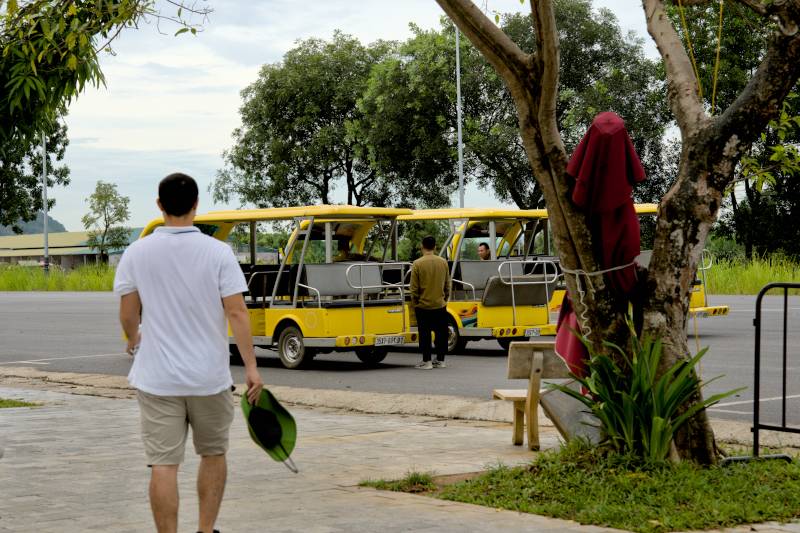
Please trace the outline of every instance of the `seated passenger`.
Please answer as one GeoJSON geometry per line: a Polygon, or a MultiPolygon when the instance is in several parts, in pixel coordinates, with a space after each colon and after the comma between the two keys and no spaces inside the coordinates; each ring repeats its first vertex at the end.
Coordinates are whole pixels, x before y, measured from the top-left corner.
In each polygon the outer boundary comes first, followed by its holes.
{"type": "Polygon", "coordinates": [[[351,246],[349,238],[338,238],[337,241],[338,254],[333,258],[333,262],[356,261],[360,260],[364,257],[359,254],[354,254],[350,252],[351,246]]]}
{"type": "Polygon", "coordinates": [[[488,243],[483,242],[478,245],[478,253],[480,260],[489,260],[491,257],[491,252],[488,243]]]}

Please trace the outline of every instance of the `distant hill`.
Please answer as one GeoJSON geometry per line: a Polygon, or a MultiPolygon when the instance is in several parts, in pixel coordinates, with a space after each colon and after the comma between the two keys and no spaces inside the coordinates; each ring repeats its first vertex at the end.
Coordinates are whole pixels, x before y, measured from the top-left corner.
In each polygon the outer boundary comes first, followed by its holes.
{"type": "MultiPolygon", "coordinates": [[[[32,221],[18,224],[24,234],[32,234],[43,233],[43,213],[39,212],[36,219],[32,221]]],[[[62,232],[66,231],[65,227],[59,222],[48,215],[48,232],[62,232]]],[[[10,226],[0,226],[0,236],[13,235],[15,234],[10,226]]]]}

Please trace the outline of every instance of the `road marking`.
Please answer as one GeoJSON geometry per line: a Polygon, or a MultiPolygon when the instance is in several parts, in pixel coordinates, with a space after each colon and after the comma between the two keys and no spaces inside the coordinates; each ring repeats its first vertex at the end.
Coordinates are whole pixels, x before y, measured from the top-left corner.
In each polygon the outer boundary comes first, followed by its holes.
{"type": "Polygon", "coordinates": [[[30,360],[23,360],[7,362],[0,362],[0,365],[21,364],[49,364],[50,361],[55,361],[75,359],[120,356],[122,355],[127,356],[127,354],[123,352],[119,353],[86,355],[79,355],[60,357],[45,358],[30,360]]]}
{"type": "Polygon", "coordinates": [[[748,415],[752,416],[752,412],[750,411],[741,411],[729,410],[721,409],[709,408],[708,411],[718,413],[724,413],[733,414],[744,415],[748,415]]]}
{"type": "MultiPolygon", "coordinates": [[[[752,399],[751,400],[747,400],[718,404],[714,407],[726,407],[738,405],[750,404],[754,403],[752,399]]],[[[781,400],[785,397],[782,396],[781,397],[761,398],[760,402],[774,401],[781,400]]],[[[786,396],[786,400],[791,399],[800,398],[800,394],[796,395],[790,395],[786,396]]]]}

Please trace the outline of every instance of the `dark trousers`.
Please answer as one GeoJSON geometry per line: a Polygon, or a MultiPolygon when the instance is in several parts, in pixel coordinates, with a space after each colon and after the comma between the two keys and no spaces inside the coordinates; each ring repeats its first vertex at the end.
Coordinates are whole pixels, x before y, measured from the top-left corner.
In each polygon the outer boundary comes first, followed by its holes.
{"type": "Polygon", "coordinates": [[[448,315],[446,308],[434,309],[427,309],[416,307],[415,311],[419,336],[419,345],[422,352],[423,360],[426,362],[431,360],[431,332],[435,333],[435,343],[437,360],[443,362],[447,353],[448,335],[448,315]]]}

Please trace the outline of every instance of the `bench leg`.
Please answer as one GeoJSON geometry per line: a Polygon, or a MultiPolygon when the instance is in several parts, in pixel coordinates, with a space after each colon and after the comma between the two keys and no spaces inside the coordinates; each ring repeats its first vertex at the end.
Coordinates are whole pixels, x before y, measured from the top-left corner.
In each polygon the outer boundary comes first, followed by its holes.
{"type": "Polygon", "coordinates": [[[530,395],[525,407],[527,431],[528,445],[530,450],[538,451],[540,447],[538,425],[538,396],[531,402],[530,395]]]}
{"type": "Polygon", "coordinates": [[[525,403],[522,401],[515,401],[513,404],[513,428],[512,443],[515,445],[523,445],[524,416],[524,407],[525,403]]]}

